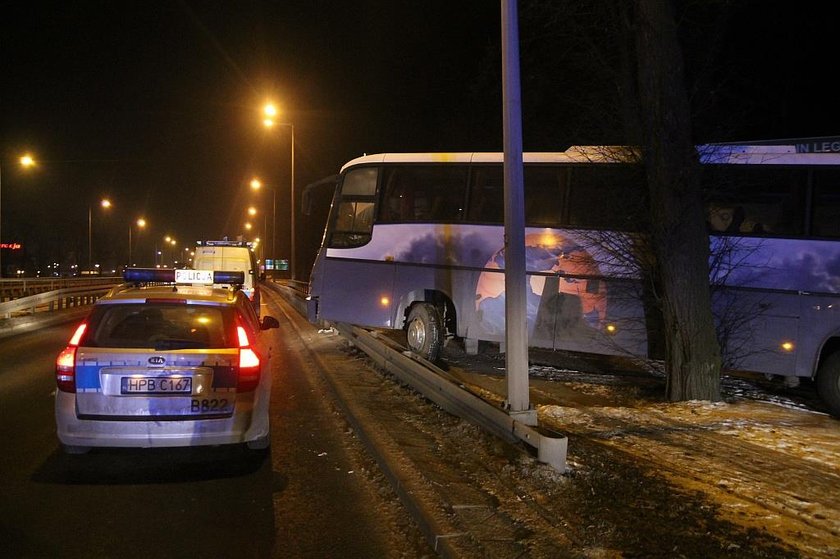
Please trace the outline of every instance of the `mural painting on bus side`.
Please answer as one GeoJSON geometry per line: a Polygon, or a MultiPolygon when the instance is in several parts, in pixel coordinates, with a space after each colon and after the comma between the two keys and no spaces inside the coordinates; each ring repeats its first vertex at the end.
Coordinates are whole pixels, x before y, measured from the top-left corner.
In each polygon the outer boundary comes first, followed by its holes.
{"type": "MultiPolygon", "coordinates": [[[[585,248],[570,238],[554,232],[527,234],[525,238],[526,269],[529,273],[541,272],[555,275],[532,275],[528,277],[527,296],[527,316],[530,344],[535,345],[551,344],[556,336],[568,337],[589,336],[600,330],[606,318],[607,306],[607,292],[606,283],[600,280],[601,272],[594,258],[585,248]]],[[[505,317],[504,304],[504,274],[490,270],[504,270],[504,248],[494,253],[484,266],[485,270],[480,274],[476,288],[476,300],[475,307],[481,328],[489,333],[503,334],[505,317]]]]}
{"type": "MultiPolygon", "coordinates": [[[[527,314],[530,344],[553,348],[556,338],[590,340],[602,331],[607,318],[607,282],[603,281],[604,275],[625,276],[629,273],[600,251],[597,259],[592,251],[598,244],[585,235],[579,238],[570,231],[529,228],[526,232],[526,269],[528,273],[527,314]]],[[[462,270],[464,280],[471,275],[474,288],[469,330],[483,339],[502,340],[504,335],[504,273],[503,228],[491,226],[471,225],[462,226],[418,224],[403,224],[396,226],[382,225],[374,229],[371,241],[364,246],[342,252],[342,257],[362,259],[385,260],[392,254],[394,262],[450,267],[462,270]]],[[[471,310],[458,304],[461,313],[471,310]]]]}

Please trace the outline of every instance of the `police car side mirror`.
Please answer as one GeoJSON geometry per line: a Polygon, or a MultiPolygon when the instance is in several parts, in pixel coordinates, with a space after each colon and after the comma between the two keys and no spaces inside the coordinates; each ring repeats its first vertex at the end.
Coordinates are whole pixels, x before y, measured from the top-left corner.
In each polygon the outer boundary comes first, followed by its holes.
{"type": "Polygon", "coordinates": [[[279,328],[279,321],[275,318],[271,316],[264,316],[260,324],[261,330],[265,330],[275,328],[279,328]]]}

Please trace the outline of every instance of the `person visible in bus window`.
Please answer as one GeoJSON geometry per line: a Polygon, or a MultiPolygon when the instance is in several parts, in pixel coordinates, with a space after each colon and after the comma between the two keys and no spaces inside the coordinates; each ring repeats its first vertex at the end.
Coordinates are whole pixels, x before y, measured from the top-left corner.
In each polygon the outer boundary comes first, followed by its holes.
{"type": "Polygon", "coordinates": [[[726,232],[731,233],[740,231],[740,227],[744,220],[745,216],[744,209],[740,206],[735,207],[729,206],[725,206],[711,205],[708,210],[707,222],[710,230],[714,232],[726,232]]]}
{"type": "Polygon", "coordinates": [[[733,217],[733,208],[729,207],[714,205],[715,204],[708,206],[707,213],[707,224],[710,231],[717,232],[724,232],[731,225],[733,217]]]}

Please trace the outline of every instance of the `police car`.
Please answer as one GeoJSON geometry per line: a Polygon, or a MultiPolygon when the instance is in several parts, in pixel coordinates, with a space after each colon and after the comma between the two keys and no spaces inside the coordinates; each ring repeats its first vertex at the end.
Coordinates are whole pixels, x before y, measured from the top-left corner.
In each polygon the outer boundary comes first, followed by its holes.
{"type": "Polygon", "coordinates": [[[124,273],[125,282],[98,300],[85,320],[76,329],[66,348],[57,356],[55,411],[58,437],[67,453],[82,453],[93,447],[166,447],[246,443],[250,448],[263,449],[269,445],[270,349],[267,330],[280,326],[275,317],[258,318],[250,301],[240,288],[222,289],[211,287],[219,283],[242,286],[244,272],[129,268],[124,273]]]}

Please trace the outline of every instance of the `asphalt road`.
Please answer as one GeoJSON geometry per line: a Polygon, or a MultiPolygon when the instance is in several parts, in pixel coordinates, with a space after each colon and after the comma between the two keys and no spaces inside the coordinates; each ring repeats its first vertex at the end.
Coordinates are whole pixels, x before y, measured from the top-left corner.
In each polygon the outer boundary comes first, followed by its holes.
{"type": "Polygon", "coordinates": [[[72,322],[0,340],[0,557],[380,557],[406,553],[420,536],[405,533],[409,522],[372,472],[369,460],[348,430],[300,348],[301,341],[289,326],[278,297],[271,295],[263,312],[277,317],[282,323],[274,338],[272,413],[272,443],[270,452],[253,452],[241,447],[177,449],[96,449],[82,456],[63,455],[56,438],[53,413],[54,359],[72,332],[72,322]]]}

